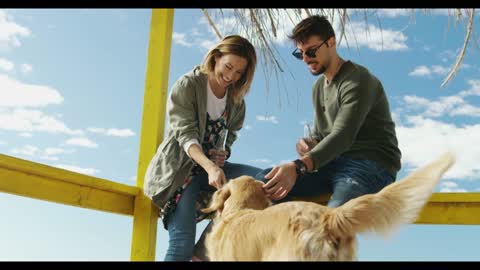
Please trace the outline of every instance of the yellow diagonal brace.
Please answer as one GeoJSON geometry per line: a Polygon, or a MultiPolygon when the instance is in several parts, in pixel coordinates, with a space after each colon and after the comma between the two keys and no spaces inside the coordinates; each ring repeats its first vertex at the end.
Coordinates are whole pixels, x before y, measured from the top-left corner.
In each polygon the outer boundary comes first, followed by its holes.
{"type": "MultiPolygon", "coordinates": [[[[137,176],[137,187],[143,189],[145,171],[159,144],[163,139],[165,124],[165,116],[168,87],[171,42],[172,38],[174,9],[153,9],[151,17],[150,35],[148,53],[142,123],[140,139],[140,149],[137,176]]],[[[131,261],[151,261],[155,260],[155,253],[157,232],[158,210],[142,192],[135,201],[131,256],[131,261]]]]}

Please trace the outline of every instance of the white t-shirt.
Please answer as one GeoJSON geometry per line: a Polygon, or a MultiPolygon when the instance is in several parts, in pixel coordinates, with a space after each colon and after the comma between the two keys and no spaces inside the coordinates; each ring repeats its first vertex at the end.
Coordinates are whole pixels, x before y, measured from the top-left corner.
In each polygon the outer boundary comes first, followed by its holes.
{"type": "MultiPolygon", "coordinates": [[[[223,98],[217,98],[213,92],[213,91],[207,79],[207,112],[212,120],[216,120],[221,117],[226,107],[227,97],[228,93],[228,89],[223,98]]],[[[190,158],[190,156],[188,152],[189,147],[193,144],[196,144],[202,147],[197,139],[193,139],[186,142],[184,146],[184,150],[190,158]]]]}

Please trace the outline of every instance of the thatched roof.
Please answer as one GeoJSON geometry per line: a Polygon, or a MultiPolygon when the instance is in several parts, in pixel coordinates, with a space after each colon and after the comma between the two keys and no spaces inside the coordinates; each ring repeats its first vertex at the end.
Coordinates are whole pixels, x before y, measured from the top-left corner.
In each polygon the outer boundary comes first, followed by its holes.
{"type": "MultiPolygon", "coordinates": [[[[353,45],[358,47],[356,36],[363,33],[348,31],[352,27],[352,16],[360,16],[365,23],[365,32],[369,31],[369,21],[373,21],[381,28],[381,23],[382,19],[379,13],[386,12],[390,10],[366,9],[306,9],[202,9],[211,27],[219,38],[233,31],[238,33],[249,39],[259,51],[259,56],[264,63],[263,67],[267,73],[274,72],[277,76],[285,71],[286,64],[278,53],[277,48],[278,40],[286,38],[286,36],[296,23],[307,16],[316,14],[328,16],[337,33],[337,43],[345,42],[349,48],[353,45]]],[[[474,21],[475,9],[449,9],[446,17],[449,21],[453,18],[454,23],[466,23],[465,37],[461,51],[458,53],[457,58],[450,71],[443,81],[442,86],[448,83],[459,69],[461,65],[468,47],[469,42],[473,40],[477,46],[474,33],[474,21]]],[[[408,13],[414,21],[417,10],[411,9],[397,10],[397,12],[408,13]]],[[[426,14],[431,14],[440,11],[424,9],[420,11],[426,14]]]]}

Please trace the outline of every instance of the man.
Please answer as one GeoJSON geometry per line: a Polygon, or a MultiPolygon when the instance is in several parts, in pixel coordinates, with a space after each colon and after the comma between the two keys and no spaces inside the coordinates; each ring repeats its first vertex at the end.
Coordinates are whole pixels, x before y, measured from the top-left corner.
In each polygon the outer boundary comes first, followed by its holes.
{"type": "Polygon", "coordinates": [[[295,145],[300,159],[262,171],[256,178],[266,181],[264,188],[270,198],[274,200],[287,200],[294,196],[316,196],[326,193],[333,193],[327,206],[336,207],[352,199],[368,193],[375,193],[387,185],[395,181],[397,173],[401,166],[400,162],[401,156],[395,131],[395,125],[392,120],[388,102],[381,82],[364,67],[350,61],[342,59],[337,53],[335,33],[329,21],[323,16],[316,15],[306,18],[296,25],[290,38],[296,46],[293,56],[305,62],[313,75],[321,75],[313,87],[314,127],[311,139],[302,139],[295,145]]]}

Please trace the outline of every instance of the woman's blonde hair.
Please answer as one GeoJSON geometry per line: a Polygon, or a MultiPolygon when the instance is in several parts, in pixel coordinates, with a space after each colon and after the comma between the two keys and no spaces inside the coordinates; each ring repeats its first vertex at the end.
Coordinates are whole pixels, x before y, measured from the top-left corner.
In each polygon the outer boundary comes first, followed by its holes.
{"type": "Polygon", "coordinates": [[[256,59],[256,53],[252,44],[246,39],[238,35],[231,35],[225,37],[208,52],[201,66],[201,71],[207,74],[214,72],[215,64],[215,56],[221,57],[225,55],[232,54],[243,58],[247,60],[247,66],[240,79],[231,86],[229,91],[234,102],[238,104],[241,103],[244,97],[248,92],[250,88],[254,75],[257,60],[256,59]]]}

